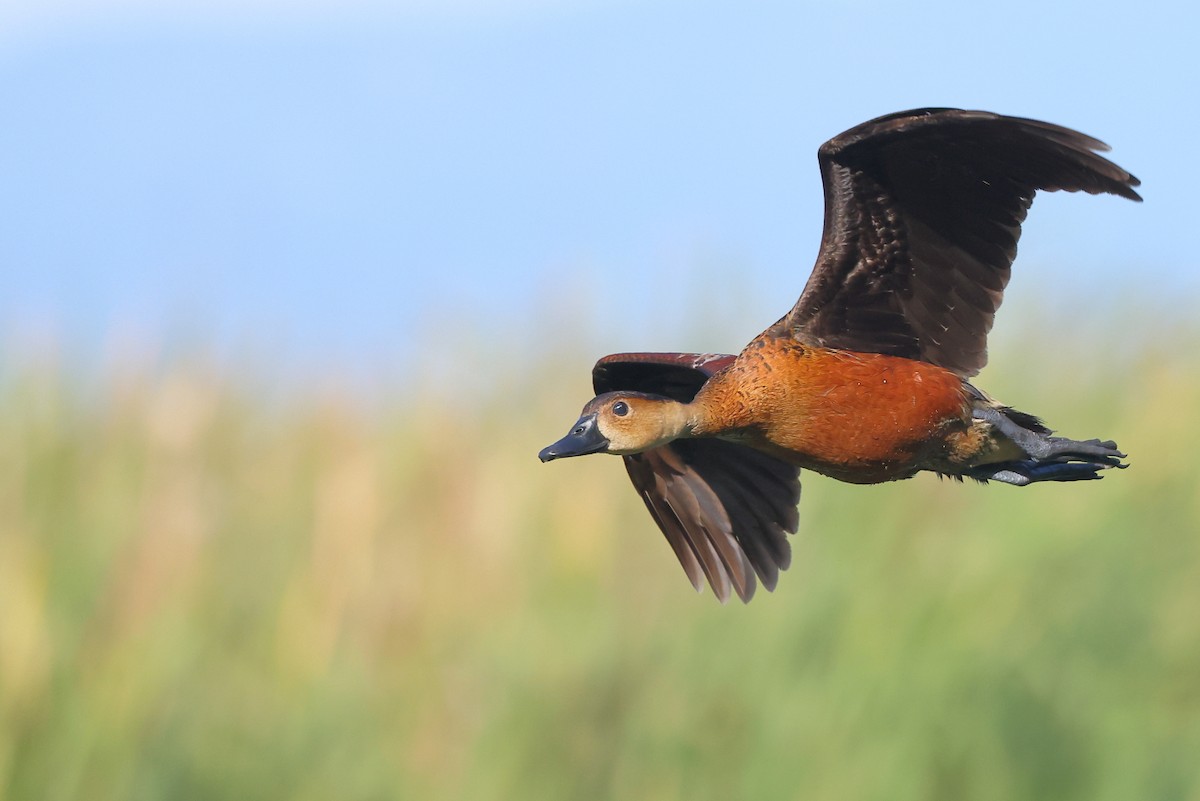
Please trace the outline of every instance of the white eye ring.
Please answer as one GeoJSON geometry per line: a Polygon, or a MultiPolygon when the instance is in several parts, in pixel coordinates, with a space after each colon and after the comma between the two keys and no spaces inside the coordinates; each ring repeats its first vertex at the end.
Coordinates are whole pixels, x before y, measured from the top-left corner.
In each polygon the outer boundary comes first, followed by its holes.
{"type": "Polygon", "coordinates": [[[612,407],[612,412],[618,416],[626,416],[629,412],[629,406],[623,401],[617,401],[612,407]]]}

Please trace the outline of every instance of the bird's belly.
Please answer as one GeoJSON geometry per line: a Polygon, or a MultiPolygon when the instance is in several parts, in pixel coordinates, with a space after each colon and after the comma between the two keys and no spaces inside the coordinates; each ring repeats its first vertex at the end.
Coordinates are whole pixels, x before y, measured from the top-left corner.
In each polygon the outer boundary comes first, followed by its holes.
{"type": "Polygon", "coordinates": [[[947,434],[966,425],[971,416],[960,377],[931,364],[882,355],[810,349],[793,371],[776,371],[776,388],[767,396],[759,417],[763,423],[748,433],[754,445],[804,467],[853,483],[874,483],[912,476],[923,462],[944,448],[947,434]]]}

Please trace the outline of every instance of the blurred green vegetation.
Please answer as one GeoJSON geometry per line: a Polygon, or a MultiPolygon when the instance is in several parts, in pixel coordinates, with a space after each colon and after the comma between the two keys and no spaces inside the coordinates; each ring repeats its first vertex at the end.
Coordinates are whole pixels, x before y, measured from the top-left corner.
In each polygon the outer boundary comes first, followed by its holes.
{"type": "Polygon", "coordinates": [[[1008,340],[979,385],[1073,436],[1115,437],[1134,465],[1097,483],[1025,487],[959,485],[927,476],[878,488],[851,487],[808,474],[793,564],[774,594],[760,593],[748,607],[695,596],[615,459],[596,457],[540,466],[535,451],[562,433],[586,398],[591,352],[560,355],[539,369],[484,368],[467,401],[423,382],[370,409],[331,389],[266,400],[253,379],[185,357],[157,369],[113,365],[86,391],[54,362],[9,366],[0,385],[0,797],[15,799],[749,799],[1013,799],[1183,801],[1200,799],[1200,416],[1195,332],[1176,332],[1161,345],[1008,340]]]}

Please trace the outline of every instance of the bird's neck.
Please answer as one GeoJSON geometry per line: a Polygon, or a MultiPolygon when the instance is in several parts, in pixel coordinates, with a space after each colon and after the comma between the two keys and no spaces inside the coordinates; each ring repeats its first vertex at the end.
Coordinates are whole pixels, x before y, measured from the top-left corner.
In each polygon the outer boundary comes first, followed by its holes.
{"type": "Polygon", "coordinates": [[[750,411],[743,393],[737,392],[735,387],[715,379],[710,381],[690,404],[681,404],[681,410],[686,422],[686,433],[681,436],[707,437],[717,436],[743,427],[750,423],[750,411]]]}

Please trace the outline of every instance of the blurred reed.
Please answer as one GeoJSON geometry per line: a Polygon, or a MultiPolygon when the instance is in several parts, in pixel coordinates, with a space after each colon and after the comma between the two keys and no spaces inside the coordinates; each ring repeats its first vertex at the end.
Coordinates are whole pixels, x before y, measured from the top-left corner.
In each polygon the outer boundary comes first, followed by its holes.
{"type": "Polygon", "coordinates": [[[1114,436],[1131,455],[1132,468],[1091,484],[1025,488],[962,486],[928,477],[867,489],[807,476],[793,564],[777,590],[744,607],[695,596],[614,459],[599,457],[541,466],[534,454],[570,422],[586,398],[590,351],[565,342],[539,366],[512,367],[485,351],[458,353],[474,374],[468,398],[426,372],[373,409],[334,389],[266,400],[256,379],[185,356],[158,367],[116,363],[83,389],[55,359],[9,362],[0,392],[0,799],[750,798],[865,799],[1200,799],[1200,470],[1191,448],[1200,436],[1200,377],[1178,336],[1160,346],[1057,340],[1052,352],[1034,335],[1007,342],[981,386],[1075,436],[1114,436]]]}

